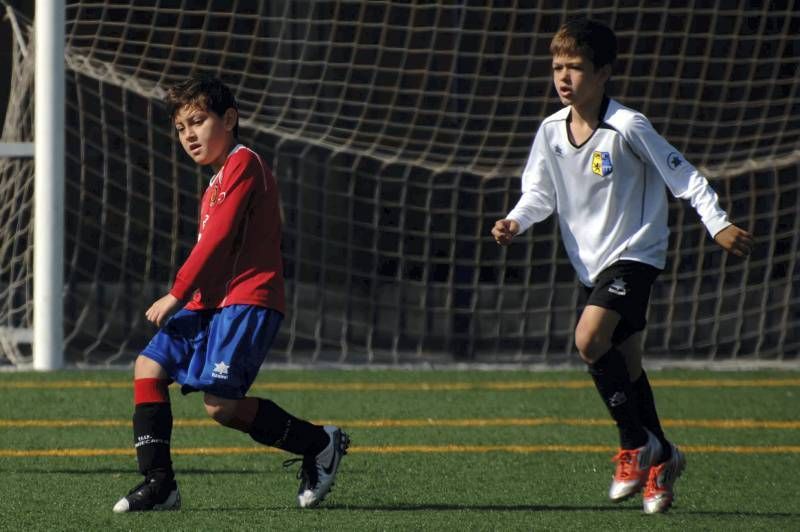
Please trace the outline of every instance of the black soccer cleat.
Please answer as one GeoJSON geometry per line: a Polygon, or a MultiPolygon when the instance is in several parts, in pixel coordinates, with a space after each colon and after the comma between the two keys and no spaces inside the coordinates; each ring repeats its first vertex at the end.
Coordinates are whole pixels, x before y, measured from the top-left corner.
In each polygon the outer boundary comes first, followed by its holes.
{"type": "Polygon", "coordinates": [[[149,477],[130,491],[128,495],[119,500],[113,507],[114,513],[120,513],[140,511],[150,511],[179,510],[181,503],[181,499],[177,484],[174,479],[167,481],[160,481],[155,478],[149,477]]]}

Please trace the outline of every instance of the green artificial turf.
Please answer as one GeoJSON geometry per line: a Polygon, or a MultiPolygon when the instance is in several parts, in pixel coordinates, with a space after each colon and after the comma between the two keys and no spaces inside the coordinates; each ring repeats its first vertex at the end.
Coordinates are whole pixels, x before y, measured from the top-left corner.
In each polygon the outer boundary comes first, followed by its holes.
{"type": "Polygon", "coordinates": [[[316,421],[341,423],[353,438],[351,452],[344,458],[334,490],[320,508],[305,511],[295,507],[295,468],[281,467],[286,454],[265,452],[246,435],[216,426],[192,423],[206,419],[200,395],[182,396],[171,386],[174,417],[173,459],[183,500],[180,512],[115,515],[110,509],[139,480],[132,448],[130,372],[82,371],[0,374],[0,505],[3,515],[0,530],[727,530],[800,530],[800,509],[796,477],[800,460],[800,374],[793,372],[652,371],[650,376],[668,436],[686,449],[688,468],[677,486],[676,504],[667,515],[643,516],[640,496],[616,506],[606,499],[617,435],[585,372],[471,371],[263,371],[252,392],[272,399],[296,415],[316,421]],[[745,427],[724,426],[724,420],[746,420],[745,427]],[[42,456],[40,451],[59,449],[62,455],[42,456]],[[783,421],[785,425],[761,426],[764,421],[783,421]],[[503,383],[519,383],[517,389],[502,389],[503,383]],[[579,444],[594,450],[578,451],[579,444]]]}

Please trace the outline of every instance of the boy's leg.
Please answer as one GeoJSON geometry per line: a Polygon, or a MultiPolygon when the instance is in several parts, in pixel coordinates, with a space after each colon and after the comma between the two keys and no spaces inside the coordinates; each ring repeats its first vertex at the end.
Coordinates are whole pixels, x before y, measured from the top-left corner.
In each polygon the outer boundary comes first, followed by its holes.
{"type": "Polygon", "coordinates": [[[681,453],[663,438],[649,384],[641,368],[641,333],[646,325],[646,315],[652,286],[661,270],[650,265],[635,261],[621,260],[611,265],[598,275],[592,288],[587,288],[588,300],[576,330],[576,342],[583,358],[590,364],[590,370],[600,391],[620,429],[622,449],[615,458],[617,467],[609,493],[611,500],[620,501],[636,493],[646,481],[644,509],[648,513],[664,511],[671,503],[671,487],[685,464],[681,453]],[[671,458],[653,468],[662,458],[662,452],[671,458]],[[642,431],[646,437],[646,442],[636,449],[631,448],[643,440],[642,431]],[[660,438],[650,431],[650,426],[660,433],[660,438]],[[621,403],[622,407],[618,412],[613,406],[621,403]],[[626,377],[624,382],[620,379],[623,373],[626,377]],[[638,425],[638,430],[630,427],[638,425]]]}
{"type": "Polygon", "coordinates": [[[168,389],[169,379],[164,369],[156,362],[144,356],[140,356],[136,360],[134,374],[134,413],[133,417],[134,435],[134,443],[137,453],[137,460],[140,472],[146,476],[157,476],[170,479],[174,477],[170,453],[170,443],[173,421],[168,389]]]}
{"type": "Polygon", "coordinates": [[[136,359],[134,374],[134,411],[133,420],[134,442],[139,470],[145,477],[144,481],[132,489],[127,496],[119,500],[114,507],[115,512],[141,511],[175,509],[180,507],[180,498],[172,467],[170,452],[170,443],[173,421],[168,391],[169,377],[160,364],[142,355],[136,359]]]}
{"type": "Polygon", "coordinates": [[[342,456],[346,453],[350,438],[339,427],[315,425],[307,421],[297,418],[284,410],[271,400],[253,397],[246,397],[242,399],[226,399],[206,392],[204,399],[205,406],[208,414],[222,425],[247,433],[257,442],[303,456],[303,464],[300,472],[301,482],[298,491],[298,502],[301,507],[312,507],[320,503],[332,487],[342,456]]]}
{"type": "Polygon", "coordinates": [[[641,348],[642,332],[635,334],[620,344],[618,348],[625,358],[632,386],[632,393],[641,423],[650,432],[657,437],[662,447],[662,452],[657,462],[658,464],[670,459],[672,446],[665,436],[657,412],[653,393],[646,373],[642,368],[642,352],[641,348]]]}
{"type": "Polygon", "coordinates": [[[653,393],[646,373],[641,366],[642,353],[641,348],[641,333],[637,333],[621,344],[620,349],[625,355],[631,377],[633,392],[640,418],[644,426],[659,439],[662,449],[662,453],[655,465],[650,469],[644,489],[643,500],[644,511],[649,514],[665,512],[670,508],[674,499],[674,485],[683,472],[686,466],[686,458],[680,450],[666,439],[657,414],[653,393]]]}
{"type": "Polygon", "coordinates": [[[316,455],[328,446],[330,439],[323,427],[295,417],[270,400],[254,397],[246,397],[242,399],[227,399],[207,392],[204,397],[205,408],[210,417],[222,425],[247,433],[257,442],[300,455],[316,455]]]}
{"type": "Polygon", "coordinates": [[[616,311],[593,305],[587,305],[582,314],[576,329],[576,345],[583,360],[587,363],[596,387],[618,427],[620,438],[620,451],[614,458],[617,465],[609,492],[610,499],[615,502],[622,501],[639,492],[646,481],[650,469],[660,453],[660,442],[644,428],[640,420],[625,357],[612,341],[620,321],[620,316],[616,311]]]}
{"type": "Polygon", "coordinates": [[[318,426],[296,417],[285,411],[271,400],[246,396],[278,332],[283,316],[275,310],[247,305],[232,305],[221,310],[210,322],[205,362],[202,367],[198,366],[193,379],[186,382],[194,389],[204,391],[206,409],[210,416],[222,424],[249,434],[257,442],[291,452],[302,456],[301,481],[297,500],[301,507],[315,506],[324,499],[333,484],[341,458],[345,453],[350,440],[340,428],[332,426],[318,426]]]}
{"type": "Polygon", "coordinates": [[[619,314],[612,310],[588,304],[582,314],[576,329],[576,345],[582,358],[587,365],[596,387],[618,427],[620,436],[620,445],[622,449],[635,449],[647,444],[648,436],[639,418],[633,395],[629,374],[624,356],[612,343],[612,336],[620,320],[619,314]]]}

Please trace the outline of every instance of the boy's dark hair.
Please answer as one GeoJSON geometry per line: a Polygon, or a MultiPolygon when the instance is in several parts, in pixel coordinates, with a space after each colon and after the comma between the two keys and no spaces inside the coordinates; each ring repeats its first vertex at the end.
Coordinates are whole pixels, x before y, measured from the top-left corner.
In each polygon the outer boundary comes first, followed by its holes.
{"type": "Polygon", "coordinates": [[[562,25],[553,38],[550,45],[550,51],[552,55],[582,55],[591,61],[596,69],[607,65],[613,66],[617,55],[617,41],[615,33],[606,25],[597,21],[586,18],[579,18],[568,21],[562,25]]]}
{"type": "MultiPolygon", "coordinates": [[[[165,98],[170,118],[174,119],[179,110],[185,106],[194,106],[207,111],[212,111],[221,117],[230,107],[238,111],[238,107],[235,98],[230,90],[220,79],[208,76],[201,76],[187,79],[168,88],[165,98]]],[[[234,137],[238,138],[239,126],[238,115],[233,131],[234,137]]]]}

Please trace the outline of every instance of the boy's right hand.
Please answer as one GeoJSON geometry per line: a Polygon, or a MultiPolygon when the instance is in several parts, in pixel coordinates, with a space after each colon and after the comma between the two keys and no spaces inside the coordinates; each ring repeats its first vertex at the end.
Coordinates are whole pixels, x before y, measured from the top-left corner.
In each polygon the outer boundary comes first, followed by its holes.
{"type": "Polygon", "coordinates": [[[179,307],[181,301],[168,292],[167,294],[154,302],[145,314],[147,319],[152,323],[158,327],[160,327],[164,324],[171,313],[179,307]]]}
{"type": "Polygon", "coordinates": [[[509,219],[502,219],[495,222],[495,224],[491,231],[492,234],[498,244],[504,246],[508,245],[514,237],[519,231],[520,227],[517,221],[509,219]]]}

